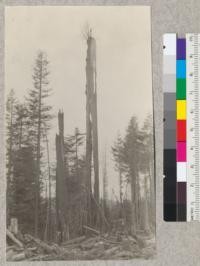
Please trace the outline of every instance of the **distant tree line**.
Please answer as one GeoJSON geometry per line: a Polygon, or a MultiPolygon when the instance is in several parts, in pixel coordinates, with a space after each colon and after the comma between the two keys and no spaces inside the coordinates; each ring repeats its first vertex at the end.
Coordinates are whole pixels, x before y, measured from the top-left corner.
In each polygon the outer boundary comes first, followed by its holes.
{"type": "Polygon", "coordinates": [[[136,117],[132,116],[123,139],[119,134],[112,148],[112,152],[115,163],[116,171],[118,172],[119,188],[120,192],[119,201],[119,216],[123,218],[127,219],[126,215],[127,213],[125,204],[127,205],[127,194],[126,186],[130,185],[131,208],[128,222],[132,233],[135,234],[137,230],[154,231],[155,229],[155,209],[154,166],[153,137],[153,125],[152,116],[149,115],[146,119],[141,129],[139,127],[136,117]]]}

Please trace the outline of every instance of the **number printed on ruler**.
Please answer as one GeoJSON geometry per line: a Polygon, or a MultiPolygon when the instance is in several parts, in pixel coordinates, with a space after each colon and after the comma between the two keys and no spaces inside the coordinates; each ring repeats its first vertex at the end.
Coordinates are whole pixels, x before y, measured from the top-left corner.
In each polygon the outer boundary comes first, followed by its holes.
{"type": "Polygon", "coordinates": [[[200,79],[200,34],[186,34],[186,71],[187,105],[187,221],[197,220],[200,221],[200,164],[199,158],[200,152],[200,113],[199,107],[200,105],[200,91],[199,93],[200,85],[199,83],[200,79]]]}

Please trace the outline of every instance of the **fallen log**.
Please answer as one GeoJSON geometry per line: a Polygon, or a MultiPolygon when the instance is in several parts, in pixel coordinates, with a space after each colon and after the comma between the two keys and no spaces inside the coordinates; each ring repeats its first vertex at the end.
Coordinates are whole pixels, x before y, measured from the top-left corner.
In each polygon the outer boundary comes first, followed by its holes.
{"type": "Polygon", "coordinates": [[[37,249],[37,247],[29,247],[27,248],[26,249],[26,250],[31,251],[36,251],[37,249]]]}
{"type": "Polygon", "coordinates": [[[23,243],[16,238],[13,233],[12,233],[7,229],[6,228],[6,233],[7,237],[8,237],[17,245],[21,248],[23,248],[24,244],[23,246],[23,243]]]}
{"type": "Polygon", "coordinates": [[[84,227],[85,229],[90,231],[98,235],[100,235],[100,232],[92,228],[85,225],[83,225],[83,229],[84,227]]]}
{"type": "Polygon", "coordinates": [[[109,249],[105,250],[105,255],[110,255],[114,253],[119,250],[119,249],[118,245],[117,247],[115,246],[113,247],[112,247],[109,249]]]}
{"type": "Polygon", "coordinates": [[[64,242],[63,244],[62,242],[62,246],[73,245],[74,244],[83,242],[86,238],[86,236],[82,236],[75,238],[64,242]]]}
{"type": "Polygon", "coordinates": [[[26,235],[26,238],[32,241],[41,248],[48,254],[52,254],[53,253],[58,254],[58,253],[63,251],[60,250],[59,252],[59,248],[56,246],[57,247],[53,246],[50,246],[44,242],[40,240],[33,237],[34,236],[28,235],[26,233],[25,237],[26,235]]]}
{"type": "Polygon", "coordinates": [[[42,260],[40,261],[44,260],[48,260],[49,258],[49,254],[47,255],[38,255],[28,258],[27,261],[39,261],[42,260]]]}
{"type": "Polygon", "coordinates": [[[14,248],[17,246],[14,245],[6,247],[6,252],[8,252],[10,250],[16,249],[14,248]]]}
{"type": "Polygon", "coordinates": [[[94,236],[87,238],[85,238],[87,239],[83,241],[82,244],[87,244],[92,242],[96,242],[100,240],[101,238],[101,236],[97,235],[98,236],[94,236]]]}
{"type": "Polygon", "coordinates": [[[94,237],[88,238],[80,244],[80,248],[83,250],[87,250],[93,247],[95,243],[101,239],[100,236],[98,236],[94,237]]]}
{"type": "Polygon", "coordinates": [[[6,254],[6,259],[7,261],[11,261],[13,256],[17,253],[13,250],[11,249],[7,251],[6,254]]]}
{"type": "Polygon", "coordinates": [[[103,241],[104,241],[110,244],[115,244],[113,245],[117,244],[115,245],[121,244],[121,242],[109,240],[109,239],[102,237],[101,237],[103,241]]]}
{"type": "Polygon", "coordinates": [[[119,259],[130,259],[134,257],[134,253],[130,251],[129,251],[124,250],[120,251],[113,255],[114,257],[112,258],[119,259]]]}
{"type": "Polygon", "coordinates": [[[24,252],[23,253],[17,254],[13,256],[12,256],[11,260],[14,261],[21,261],[26,259],[26,256],[24,252]]]}
{"type": "Polygon", "coordinates": [[[94,260],[95,259],[101,257],[103,253],[104,254],[105,252],[103,242],[101,245],[93,247],[92,249],[88,250],[88,255],[92,256],[94,260]]]}

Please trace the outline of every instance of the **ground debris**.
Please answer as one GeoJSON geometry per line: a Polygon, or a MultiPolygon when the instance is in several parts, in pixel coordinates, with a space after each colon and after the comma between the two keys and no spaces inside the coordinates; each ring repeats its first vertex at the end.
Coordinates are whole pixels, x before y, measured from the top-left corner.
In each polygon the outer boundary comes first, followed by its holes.
{"type": "Polygon", "coordinates": [[[61,244],[61,245],[46,243],[44,241],[37,239],[30,235],[24,235],[22,243],[22,238],[20,238],[20,246],[17,240],[18,240],[16,235],[12,235],[13,241],[14,242],[7,247],[7,261],[44,261],[67,260],[121,260],[121,259],[125,260],[137,258],[141,258],[148,259],[152,257],[155,252],[155,239],[150,235],[143,235],[134,237],[120,232],[110,233],[101,234],[101,233],[91,236],[80,236],[69,240],[61,244]]]}

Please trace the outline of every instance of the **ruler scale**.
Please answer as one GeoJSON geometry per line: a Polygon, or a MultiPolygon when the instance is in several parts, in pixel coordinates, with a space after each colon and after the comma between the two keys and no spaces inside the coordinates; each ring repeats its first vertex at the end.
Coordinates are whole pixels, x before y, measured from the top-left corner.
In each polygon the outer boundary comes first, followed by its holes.
{"type": "Polygon", "coordinates": [[[187,97],[188,101],[187,120],[187,139],[188,137],[187,150],[188,161],[187,168],[187,180],[188,178],[187,187],[187,221],[200,220],[199,212],[200,210],[200,164],[199,158],[200,142],[200,132],[199,128],[200,114],[199,106],[200,96],[199,88],[200,89],[199,79],[200,75],[200,34],[187,34],[186,36],[187,56],[186,54],[187,62],[187,97]]]}

